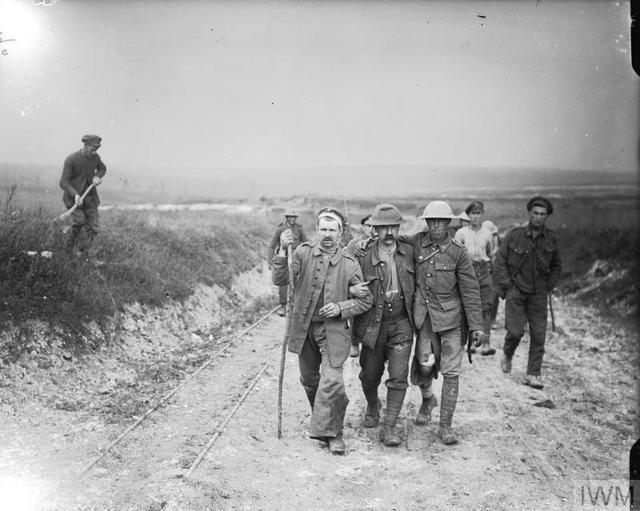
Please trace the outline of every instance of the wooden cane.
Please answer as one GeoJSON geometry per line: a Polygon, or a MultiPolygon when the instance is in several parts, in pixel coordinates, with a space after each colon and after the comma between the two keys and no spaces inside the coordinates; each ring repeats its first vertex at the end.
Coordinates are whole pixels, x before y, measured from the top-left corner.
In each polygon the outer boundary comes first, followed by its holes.
{"type": "Polygon", "coordinates": [[[290,244],[287,249],[287,260],[289,281],[288,283],[286,325],[284,338],[282,344],[278,385],[278,402],[277,406],[278,410],[277,425],[277,438],[281,440],[282,434],[282,405],[283,385],[284,373],[289,331],[291,326],[294,295],[293,273],[292,264],[292,250],[290,244]]]}

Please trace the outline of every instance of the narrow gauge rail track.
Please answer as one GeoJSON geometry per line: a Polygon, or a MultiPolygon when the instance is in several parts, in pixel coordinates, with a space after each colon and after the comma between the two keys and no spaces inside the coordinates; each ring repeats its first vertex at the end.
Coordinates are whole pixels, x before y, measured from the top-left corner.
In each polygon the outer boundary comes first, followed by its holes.
{"type": "MultiPolygon", "coordinates": [[[[277,311],[280,307],[279,305],[266,313],[244,330],[236,335],[229,335],[221,341],[221,346],[202,364],[198,368],[158,401],[155,405],[150,408],[121,434],[107,446],[104,449],[101,453],[85,466],[79,473],[79,477],[83,477],[118,444],[130,433],[171,398],[184,386],[191,381],[206,368],[214,362],[217,358],[228,346],[232,339],[240,339],[277,311]]],[[[246,391],[219,427],[204,449],[195,460],[184,477],[186,477],[194,471],[220,435],[225,426],[237,411],[279,351],[279,349],[263,366],[260,371],[246,391]]]]}

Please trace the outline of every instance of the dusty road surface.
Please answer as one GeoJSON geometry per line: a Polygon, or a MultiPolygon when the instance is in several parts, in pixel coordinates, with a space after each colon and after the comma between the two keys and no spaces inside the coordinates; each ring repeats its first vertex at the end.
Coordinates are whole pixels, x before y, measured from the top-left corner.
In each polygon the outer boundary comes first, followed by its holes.
{"type": "MultiPolygon", "coordinates": [[[[544,366],[547,386],[541,392],[523,385],[527,343],[517,350],[512,375],[504,376],[499,369],[499,356],[475,357],[472,366],[465,362],[454,426],[460,441],[456,446],[443,446],[437,438],[438,409],[430,426],[413,425],[421,395],[410,387],[398,426],[405,442],[395,449],[380,445],[377,429],[362,429],[365,402],[359,386],[357,359],[348,359],[344,370],[350,401],[346,421],[347,455],[334,457],[318,442],[308,438],[309,406],[298,380],[297,358],[287,353],[284,394],[283,439],[276,439],[276,412],[279,353],[286,320],[272,315],[244,338],[210,348],[220,356],[81,476],[81,470],[136,419],[109,420],[89,407],[73,406],[72,394],[83,392],[70,381],[63,407],[57,395],[43,395],[42,384],[31,395],[29,381],[18,388],[2,387],[0,466],[3,509],[90,510],[488,510],[593,509],[574,499],[583,480],[618,480],[626,478],[629,447],[635,442],[637,365],[634,332],[603,320],[596,312],[561,300],[556,302],[557,322],[566,333],[550,335],[544,366]],[[268,359],[272,361],[234,416],[221,426],[268,359]],[[222,432],[190,477],[183,477],[215,432],[222,432]]],[[[113,379],[126,379],[126,362],[121,362],[113,379]]],[[[493,331],[494,344],[499,344],[505,332],[500,328],[493,331]]],[[[114,389],[101,389],[105,400],[114,389]]],[[[102,372],[99,361],[89,371],[102,372]]],[[[384,385],[379,390],[384,404],[384,385]]]]}

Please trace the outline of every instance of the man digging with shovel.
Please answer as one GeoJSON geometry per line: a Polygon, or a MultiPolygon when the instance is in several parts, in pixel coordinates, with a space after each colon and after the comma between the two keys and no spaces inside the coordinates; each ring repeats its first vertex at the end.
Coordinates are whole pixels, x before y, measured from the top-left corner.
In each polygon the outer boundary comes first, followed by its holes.
{"type": "Polygon", "coordinates": [[[71,214],[72,221],[71,234],[68,241],[68,247],[75,256],[81,257],[83,253],[87,254],[93,243],[99,231],[98,211],[99,199],[96,187],[101,183],[107,169],[97,152],[101,145],[101,137],[94,135],[86,135],[82,137],[83,148],[67,157],[64,162],[62,174],[60,181],[60,187],[64,190],[63,201],[68,210],[74,209],[71,214]],[[80,245],[79,240],[82,229],[86,229],[87,243],[80,245]]]}

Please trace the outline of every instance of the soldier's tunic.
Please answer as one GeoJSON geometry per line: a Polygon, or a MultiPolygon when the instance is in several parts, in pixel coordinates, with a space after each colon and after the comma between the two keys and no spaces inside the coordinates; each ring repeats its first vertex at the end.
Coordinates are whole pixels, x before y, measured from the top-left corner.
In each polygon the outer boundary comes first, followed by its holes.
{"type": "Polygon", "coordinates": [[[561,274],[562,267],[556,234],[544,226],[534,238],[534,231],[529,224],[523,227],[516,227],[507,233],[501,244],[495,259],[494,274],[495,284],[500,294],[505,300],[505,327],[507,331],[503,350],[506,356],[512,357],[524,334],[525,321],[529,322],[530,341],[527,374],[534,376],[540,376],[546,334],[548,293],[557,285],[561,274]]]}
{"type": "MultiPolygon", "coordinates": [[[[294,302],[287,329],[288,350],[299,355],[300,380],[312,407],[311,438],[335,437],[342,432],[345,412],[349,400],[344,389],[343,365],[350,353],[351,337],[347,319],[368,310],[372,304],[372,297],[369,292],[364,298],[348,298],[348,287],[363,281],[360,267],[355,259],[338,248],[334,254],[329,255],[320,248],[319,242],[301,244],[294,252],[292,258],[292,269],[294,280],[294,302]],[[323,304],[336,303],[341,308],[340,316],[324,319],[317,314],[323,304]]],[[[289,278],[286,256],[273,258],[272,277],[273,283],[280,286],[287,286],[289,278]]]]}
{"type": "MultiPolygon", "coordinates": [[[[302,243],[308,241],[308,239],[301,225],[295,222],[291,227],[286,221],[278,225],[275,231],[268,248],[267,259],[270,262],[279,248],[280,239],[281,233],[288,229],[291,229],[293,235],[292,250],[294,250],[302,243]]],[[[287,301],[287,286],[279,286],[278,292],[279,300],[279,304],[286,305],[287,301]]]]}
{"type": "MultiPolygon", "coordinates": [[[[466,249],[448,235],[441,243],[432,242],[428,232],[421,232],[410,238],[414,251],[416,286],[413,307],[414,324],[418,332],[415,354],[418,363],[425,363],[429,352],[433,351],[443,376],[459,376],[467,330],[482,330],[482,320],[480,294],[476,277],[466,249]]],[[[417,371],[412,370],[412,383],[430,388],[434,373],[427,377],[419,376],[417,371]]]]}

